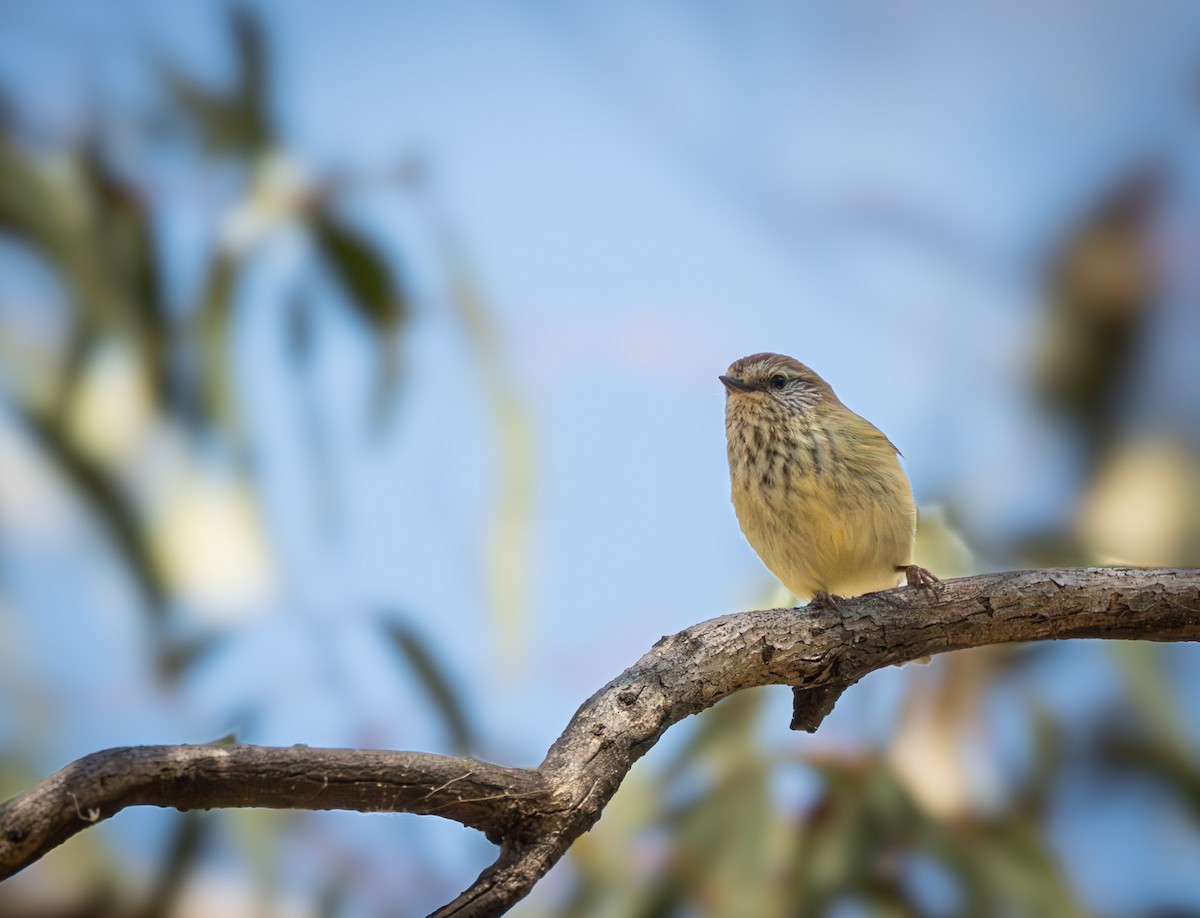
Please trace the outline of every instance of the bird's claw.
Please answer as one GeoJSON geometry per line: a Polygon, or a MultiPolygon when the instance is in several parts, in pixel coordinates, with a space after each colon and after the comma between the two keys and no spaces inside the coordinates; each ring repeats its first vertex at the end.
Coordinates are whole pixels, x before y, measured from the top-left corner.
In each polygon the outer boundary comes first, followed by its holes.
{"type": "Polygon", "coordinates": [[[808,604],[829,609],[836,612],[841,612],[839,601],[842,597],[837,597],[822,590],[815,593],[808,604]]]}
{"type": "Polygon", "coordinates": [[[928,570],[918,565],[911,564],[903,567],[906,578],[907,586],[912,587],[928,587],[940,582],[939,578],[928,570]]]}

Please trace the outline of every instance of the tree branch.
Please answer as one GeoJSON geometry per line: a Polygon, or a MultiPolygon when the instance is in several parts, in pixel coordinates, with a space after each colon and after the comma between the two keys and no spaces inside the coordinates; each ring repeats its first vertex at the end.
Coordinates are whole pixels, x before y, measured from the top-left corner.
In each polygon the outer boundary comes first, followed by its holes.
{"type": "Polygon", "coordinates": [[[10,876],[74,834],[130,805],[152,805],[181,808],[260,807],[404,812],[439,815],[478,829],[500,846],[500,857],[459,897],[435,913],[438,917],[500,915],[529,891],[577,838],[594,824],[632,766],[675,723],[744,688],[770,684],[803,686],[811,703],[798,705],[794,726],[814,731],[844,690],[874,670],[937,653],[1004,642],[1085,638],[1200,641],[1200,571],[1088,569],[987,574],[839,600],[836,608],[757,610],[713,619],[664,638],[630,668],[585,701],[537,769],[508,768],[466,758],[417,753],[240,746],[171,746],[120,748],[85,756],[0,806],[0,879],[10,876]]]}

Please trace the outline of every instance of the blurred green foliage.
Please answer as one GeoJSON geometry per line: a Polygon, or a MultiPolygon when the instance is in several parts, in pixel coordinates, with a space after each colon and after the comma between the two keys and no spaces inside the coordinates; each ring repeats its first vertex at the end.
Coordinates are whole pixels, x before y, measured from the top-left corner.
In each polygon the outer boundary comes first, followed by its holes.
{"type": "MultiPolygon", "coordinates": [[[[107,347],[130,355],[159,424],[187,431],[196,444],[218,444],[238,460],[244,477],[253,472],[243,432],[239,428],[239,382],[228,357],[240,304],[239,283],[254,257],[256,237],[213,240],[198,301],[190,307],[168,302],[154,212],[134,177],[120,171],[99,129],[74,148],[46,153],[22,142],[21,127],[12,114],[0,127],[0,232],[48,266],[65,291],[67,306],[61,317],[65,344],[55,362],[32,373],[9,372],[3,380],[7,396],[35,442],[101,524],[141,589],[147,610],[156,617],[166,613],[170,598],[134,494],[121,479],[121,469],[89,453],[72,428],[72,412],[91,362],[107,347]]],[[[193,133],[209,156],[238,167],[247,219],[291,221],[306,229],[318,257],[343,294],[338,302],[366,324],[375,343],[380,385],[380,420],[400,383],[400,338],[410,311],[408,296],[393,257],[384,255],[378,243],[340,214],[337,183],[275,188],[281,144],[270,115],[270,69],[260,23],[240,9],[230,15],[237,76],[229,90],[210,90],[165,64],[161,65],[174,107],[171,114],[193,133]]],[[[298,373],[305,369],[301,354],[294,351],[298,373]]]]}

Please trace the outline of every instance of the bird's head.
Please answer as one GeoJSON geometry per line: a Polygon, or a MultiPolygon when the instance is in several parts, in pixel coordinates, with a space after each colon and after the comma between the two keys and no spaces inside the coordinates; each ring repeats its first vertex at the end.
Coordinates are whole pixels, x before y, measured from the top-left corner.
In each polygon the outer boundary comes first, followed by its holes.
{"type": "Polygon", "coordinates": [[[832,388],[813,370],[791,357],[772,353],[759,353],[736,360],[720,378],[727,391],[727,399],[732,407],[736,404],[744,404],[747,408],[774,409],[796,414],[806,414],[827,399],[837,401],[832,388]]]}

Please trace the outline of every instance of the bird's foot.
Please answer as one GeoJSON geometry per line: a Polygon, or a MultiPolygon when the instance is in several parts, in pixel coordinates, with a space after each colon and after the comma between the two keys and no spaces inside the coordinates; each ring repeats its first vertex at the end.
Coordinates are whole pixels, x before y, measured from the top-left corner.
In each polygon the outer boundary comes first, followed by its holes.
{"type": "Polygon", "coordinates": [[[898,568],[904,571],[906,578],[907,586],[912,587],[929,587],[936,583],[940,582],[939,578],[926,569],[918,565],[911,564],[898,568]]]}
{"type": "Polygon", "coordinates": [[[808,605],[829,609],[836,612],[842,612],[838,601],[843,598],[830,594],[822,590],[816,592],[809,601],[808,605]]]}

